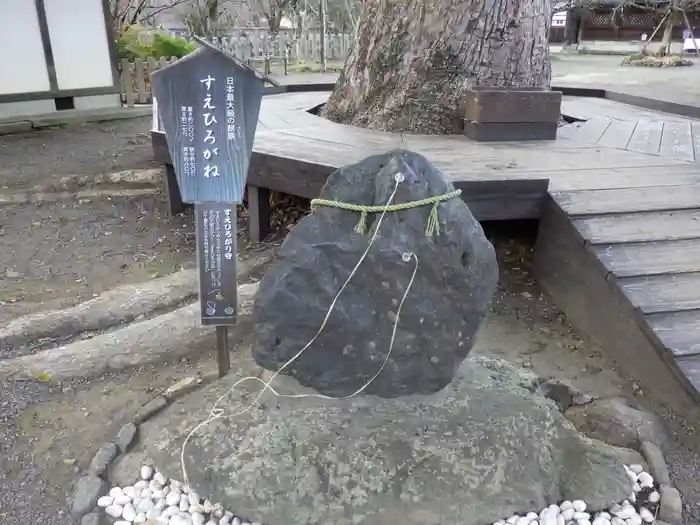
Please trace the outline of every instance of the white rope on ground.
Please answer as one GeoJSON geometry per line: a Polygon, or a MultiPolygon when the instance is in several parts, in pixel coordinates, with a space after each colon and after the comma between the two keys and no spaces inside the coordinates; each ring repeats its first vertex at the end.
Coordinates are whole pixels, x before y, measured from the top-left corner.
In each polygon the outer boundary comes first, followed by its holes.
{"type": "Polygon", "coordinates": [[[413,272],[398,307],[387,354],[379,370],[361,387],[351,394],[341,397],[335,397],[312,393],[306,394],[281,394],[270,386],[273,380],[304,353],[316,340],[320,336],[328,321],[340,296],[354,276],[366,258],[378,234],[382,222],[397,192],[400,183],[405,180],[403,174],[397,173],[394,177],[396,184],[379,218],[374,232],[364,252],[332,301],[318,331],[309,342],[274,373],[267,382],[257,377],[250,376],[239,379],[229,390],[217,399],[207,418],[192,429],[186,437],[181,447],[180,464],[184,483],[189,486],[189,481],[185,464],[185,455],[186,447],[189,441],[197,431],[213,421],[224,418],[235,417],[250,411],[268,389],[276,397],[295,398],[318,398],[328,400],[346,400],[358,395],[369,387],[372,383],[381,373],[389,360],[394,344],[401,311],[415,278],[418,268],[418,258],[413,252],[404,252],[401,257],[404,262],[415,261],[413,272]],[[232,414],[225,414],[224,410],[218,407],[219,403],[236,390],[237,386],[246,381],[256,381],[263,384],[263,388],[254,399],[241,410],[232,414]]]}

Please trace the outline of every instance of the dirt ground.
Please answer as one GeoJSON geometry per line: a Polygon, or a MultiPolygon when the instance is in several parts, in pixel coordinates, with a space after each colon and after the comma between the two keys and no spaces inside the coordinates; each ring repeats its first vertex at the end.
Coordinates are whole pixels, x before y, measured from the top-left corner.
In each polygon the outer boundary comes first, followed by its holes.
{"type": "MultiPolygon", "coordinates": [[[[161,194],[136,197],[120,197],[3,205],[0,221],[0,323],[7,322],[9,318],[35,311],[68,306],[120,285],[143,281],[178,270],[194,263],[193,226],[187,217],[170,217],[161,194]]],[[[0,194],[16,193],[40,186],[51,186],[59,177],[100,174],[120,170],[155,167],[149,135],[150,118],[137,118],[104,123],[95,123],[0,137],[0,194]]]]}
{"type": "Polygon", "coordinates": [[[0,322],[8,318],[42,309],[62,307],[89,299],[95,294],[126,284],[143,281],[174,272],[194,262],[193,230],[184,218],[170,218],[160,195],[135,198],[131,197],[42,203],[4,206],[0,228],[0,252],[2,256],[0,272],[0,322]]]}
{"type": "Polygon", "coordinates": [[[0,193],[10,189],[15,190],[52,182],[56,176],[90,174],[135,168],[158,167],[153,157],[149,132],[151,127],[151,116],[74,126],[65,126],[14,135],[0,136],[0,193]]]}

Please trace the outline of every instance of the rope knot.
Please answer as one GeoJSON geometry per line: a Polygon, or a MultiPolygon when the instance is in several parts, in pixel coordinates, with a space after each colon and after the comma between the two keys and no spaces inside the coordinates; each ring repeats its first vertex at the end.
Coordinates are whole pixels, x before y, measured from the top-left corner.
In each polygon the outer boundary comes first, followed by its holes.
{"type": "Polygon", "coordinates": [[[313,213],[317,207],[324,206],[336,208],[360,213],[360,218],[354,230],[359,234],[363,234],[367,233],[368,214],[372,213],[393,212],[406,210],[428,205],[432,205],[425,231],[426,236],[440,235],[439,213],[439,204],[446,201],[461,195],[461,190],[455,190],[444,194],[415,201],[395,204],[387,206],[377,205],[362,205],[324,199],[313,199],[311,202],[311,212],[313,213]]]}
{"type": "Polygon", "coordinates": [[[359,220],[355,228],[355,232],[359,234],[363,234],[366,233],[367,229],[367,223],[368,213],[366,210],[362,210],[364,211],[361,211],[361,215],[359,220]]]}

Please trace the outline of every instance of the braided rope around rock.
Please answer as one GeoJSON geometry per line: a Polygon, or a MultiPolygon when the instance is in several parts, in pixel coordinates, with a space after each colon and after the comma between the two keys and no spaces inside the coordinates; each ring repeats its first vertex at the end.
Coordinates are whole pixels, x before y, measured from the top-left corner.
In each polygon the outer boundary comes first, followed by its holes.
{"type": "Polygon", "coordinates": [[[364,205],[348,203],[333,200],[319,199],[313,199],[311,202],[311,212],[320,206],[332,207],[349,211],[359,212],[361,215],[360,219],[355,228],[355,232],[362,234],[367,232],[367,218],[369,213],[391,212],[407,210],[430,204],[433,205],[431,210],[425,232],[428,237],[440,233],[438,213],[438,205],[442,202],[452,199],[461,195],[462,191],[458,189],[441,195],[426,198],[415,201],[395,204],[389,206],[379,205],[364,205]]]}

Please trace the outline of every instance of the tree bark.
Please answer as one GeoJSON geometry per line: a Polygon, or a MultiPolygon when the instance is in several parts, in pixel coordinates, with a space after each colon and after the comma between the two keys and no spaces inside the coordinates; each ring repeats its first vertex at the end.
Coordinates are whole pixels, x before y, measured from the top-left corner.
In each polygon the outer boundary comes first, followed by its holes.
{"type": "Polygon", "coordinates": [[[672,35],[675,24],[676,13],[672,12],[666,19],[664,27],[664,30],[659,49],[656,56],[663,57],[670,53],[670,48],[672,40],[672,35]]]}
{"type": "MultiPolygon", "coordinates": [[[[29,343],[44,339],[59,339],[73,337],[85,332],[102,330],[122,324],[131,322],[141,316],[164,310],[196,297],[198,290],[198,277],[197,270],[181,270],[171,275],[143,283],[123,286],[106,292],[91,300],[66,309],[40,312],[15,319],[0,330],[0,359],[12,355],[20,355],[34,351],[32,348],[21,348],[29,343]]],[[[276,248],[268,248],[238,261],[238,280],[243,281],[248,280],[251,274],[273,260],[276,252],[276,248]]]]}
{"type": "Polygon", "coordinates": [[[0,330],[0,357],[6,357],[5,350],[10,350],[10,354],[32,353],[32,348],[23,349],[20,347],[41,339],[59,339],[78,335],[84,332],[102,330],[128,322],[157,310],[172,307],[196,296],[198,291],[198,276],[196,270],[184,270],[171,275],[145,283],[123,286],[104,293],[91,300],[66,309],[40,312],[16,319],[0,330]]]}
{"type": "MultiPolygon", "coordinates": [[[[78,378],[94,377],[101,374],[169,360],[176,360],[188,355],[206,352],[216,347],[216,333],[214,327],[200,325],[200,304],[195,303],[174,311],[103,334],[98,335],[91,339],[82,340],[60,347],[12,359],[0,360],[0,380],[46,380],[57,382],[78,378]]],[[[229,327],[229,345],[234,346],[250,335],[252,328],[252,307],[258,283],[239,285],[237,325],[229,327]]]]}
{"type": "Polygon", "coordinates": [[[550,88],[551,70],[548,37],[552,13],[550,0],[368,0],[363,6],[354,41],[343,71],[322,114],[334,122],[398,132],[447,133],[461,132],[462,124],[458,112],[463,95],[472,85],[507,87],[550,88]]]}
{"type": "Polygon", "coordinates": [[[563,46],[568,46],[576,43],[578,34],[577,33],[579,13],[578,9],[568,9],[567,12],[567,16],[565,26],[565,34],[563,44],[563,46]]]}

